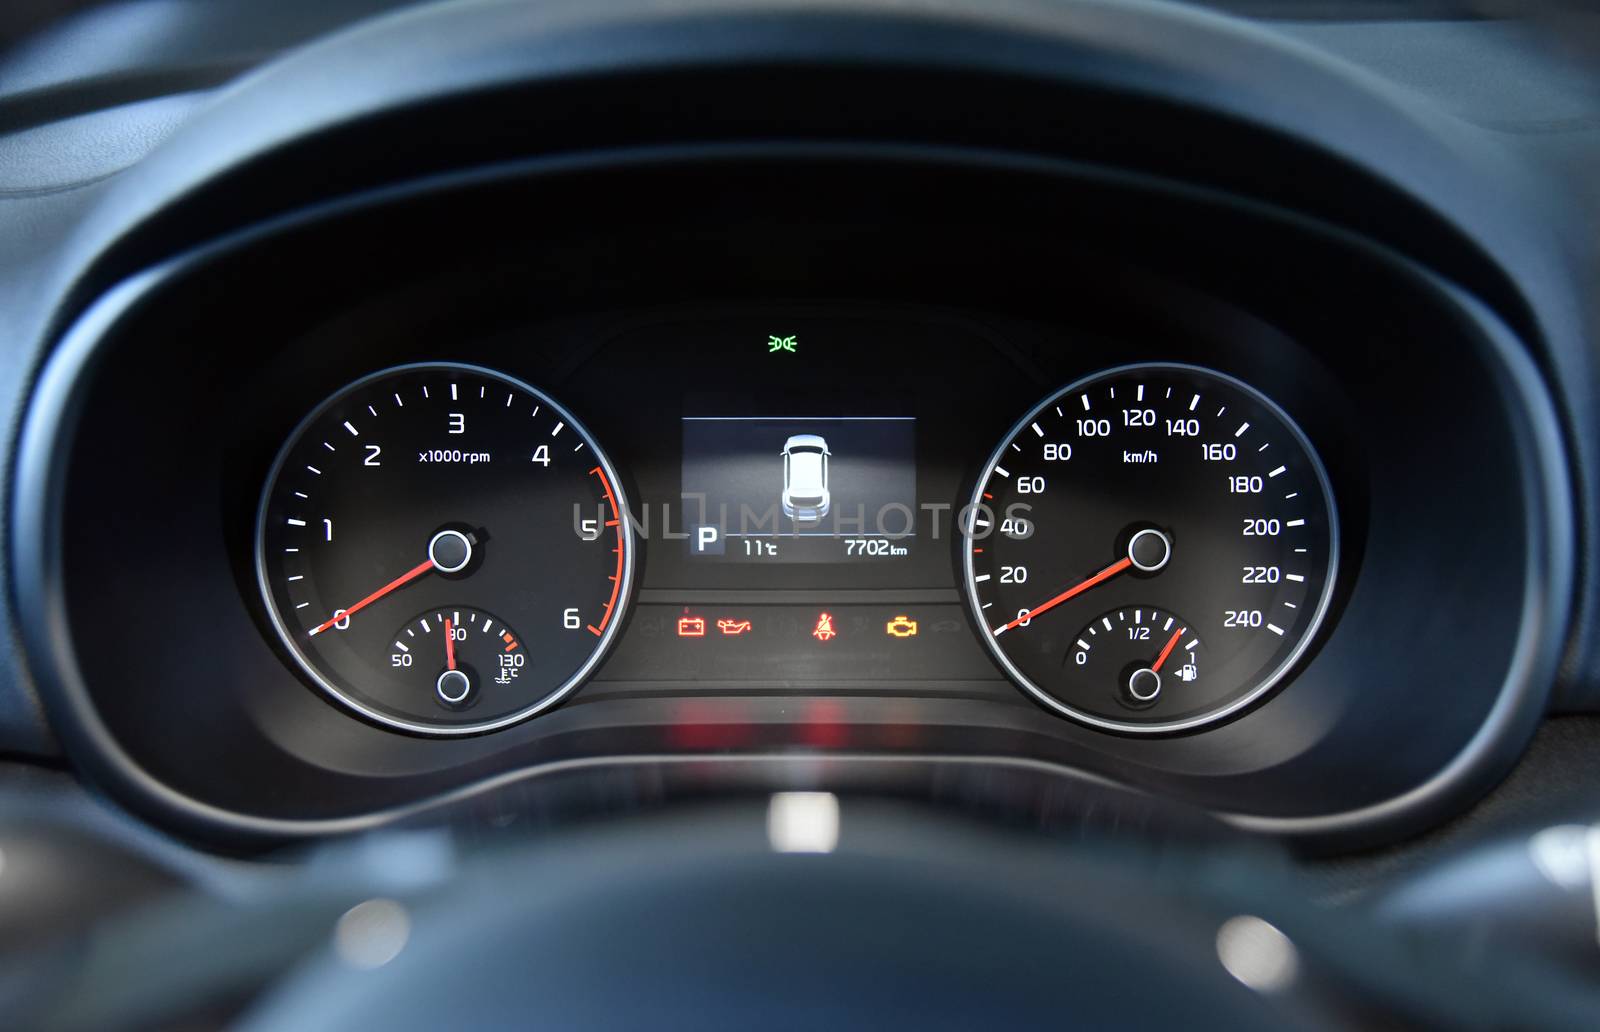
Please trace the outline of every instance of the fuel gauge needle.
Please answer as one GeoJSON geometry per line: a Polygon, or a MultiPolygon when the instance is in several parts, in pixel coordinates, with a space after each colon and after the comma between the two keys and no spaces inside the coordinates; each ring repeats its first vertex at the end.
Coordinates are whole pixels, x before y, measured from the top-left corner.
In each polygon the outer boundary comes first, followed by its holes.
{"type": "Polygon", "coordinates": [[[1158,673],[1187,629],[1186,627],[1179,627],[1172,635],[1151,667],[1152,672],[1158,673]]]}

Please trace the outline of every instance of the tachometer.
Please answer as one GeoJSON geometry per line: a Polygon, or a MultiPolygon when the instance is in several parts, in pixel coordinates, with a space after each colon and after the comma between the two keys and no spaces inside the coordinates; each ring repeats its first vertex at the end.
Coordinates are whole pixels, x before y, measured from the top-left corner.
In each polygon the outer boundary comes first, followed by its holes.
{"type": "Polygon", "coordinates": [[[258,520],[258,573],[269,616],[292,656],[313,682],[341,703],[383,724],[418,732],[453,735],[491,730],[534,715],[569,694],[597,664],[617,632],[631,581],[634,544],[615,470],[582,426],[548,396],[502,374],[458,364],[423,364],[384,371],[348,387],[318,408],[294,433],[270,473],[258,520]]]}
{"type": "Polygon", "coordinates": [[[986,463],[967,513],[966,586],[987,644],[1009,676],[1052,710],[1097,727],[1128,732],[1179,731],[1215,721],[1246,706],[1278,683],[1310,644],[1329,605],[1337,563],[1337,522],[1327,475],[1306,437],[1282,410],[1260,393],[1229,376],[1193,366],[1154,363],[1111,370],[1068,387],[1035,408],[1016,425],[986,463]]]}

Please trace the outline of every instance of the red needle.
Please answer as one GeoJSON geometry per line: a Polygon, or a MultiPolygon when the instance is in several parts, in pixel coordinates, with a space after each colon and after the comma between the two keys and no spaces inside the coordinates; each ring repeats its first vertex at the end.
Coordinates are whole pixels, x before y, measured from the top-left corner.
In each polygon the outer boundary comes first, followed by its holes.
{"type": "Polygon", "coordinates": [[[314,636],[328,629],[338,622],[356,613],[395,590],[434,568],[436,563],[430,558],[397,578],[311,630],[309,634],[314,636]]]}
{"type": "Polygon", "coordinates": [[[1157,674],[1186,630],[1186,627],[1180,627],[1171,637],[1150,669],[1157,674]]]}
{"type": "Polygon", "coordinates": [[[444,631],[446,636],[447,670],[456,670],[455,656],[453,644],[453,633],[451,621],[448,618],[444,620],[444,631]]]}
{"type": "Polygon", "coordinates": [[[1044,603],[1020,615],[994,632],[998,634],[1022,624],[1064,602],[1118,574],[1133,565],[1131,557],[1125,557],[1120,560],[1044,603]]]}

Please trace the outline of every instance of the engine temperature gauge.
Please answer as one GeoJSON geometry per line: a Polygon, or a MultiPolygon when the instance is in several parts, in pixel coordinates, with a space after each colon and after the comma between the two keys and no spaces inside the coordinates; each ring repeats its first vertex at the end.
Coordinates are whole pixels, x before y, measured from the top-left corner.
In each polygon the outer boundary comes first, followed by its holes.
{"type": "Polygon", "coordinates": [[[1198,687],[1202,679],[1204,647],[1187,622],[1179,617],[1154,608],[1136,606],[1103,613],[1077,634],[1062,675],[1079,691],[1098,694],[1129,710],[1144,710],[1154,705],[1166,693],[1182,692],[1188,687],[1198,687]]]}
{"type": "Polygon", "coordinates": [[[406,623],[394,635],[387,664],[402,678],[414,682],[414,696],[418,703],[430,694],[438,705],[450,710],[462,710],[474,706],[487,689],[516,687],[528,661],[520,637],[506,622],[478,609],[451,607],[426,611],[406,623]]]}

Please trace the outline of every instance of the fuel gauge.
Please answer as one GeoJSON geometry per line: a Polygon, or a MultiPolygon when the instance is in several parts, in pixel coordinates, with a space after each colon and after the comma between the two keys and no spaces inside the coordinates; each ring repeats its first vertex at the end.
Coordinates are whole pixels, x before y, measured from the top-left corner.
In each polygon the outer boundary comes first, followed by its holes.
{"type": "Polygon", "coordinates": [[[1181,692],[1200,681],[1205,649],[1186,621],[1171,613],[1148,607],[1125,607],[1102,614],[1077,633],[1065,664],[1065,677],[1081,690],[1105,693],[1114,697],[1117,703],[1130,710],[1143,710],[1154,706],[1164,693],[1181,692]]]}

